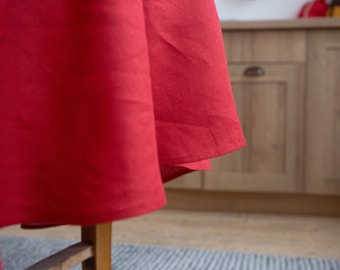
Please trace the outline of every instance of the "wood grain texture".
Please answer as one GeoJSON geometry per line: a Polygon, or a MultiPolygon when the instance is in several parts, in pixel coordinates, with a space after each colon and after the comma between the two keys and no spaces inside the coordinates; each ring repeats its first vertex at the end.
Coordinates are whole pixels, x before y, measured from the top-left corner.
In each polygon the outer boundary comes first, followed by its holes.
{"type": "Polygon", "coordinates": [[[302,63],[306,61],[306,31],[291,31],[279,30],[273,31],[267,30],[265,31],[223,31],[224,44],[227,57],[229,63],[256,62],[271,62],[302,63]]]}
{"type": "Polygon", "coordinates": [[[193,191],[185,190],[173,190],[167,190],[167,197],[168,203],[166,207],[170,209],[174,209],[208,211],[239,212],[254,213],[281,214],[307,215],[324,216],[333,216],[340,217],[340,196],[323,196],[317,195],[295,194],[269,193],[264,193],[226,192],[193,191]]]}
{"type": "Polygon", "coordinates": [[[25,270],[62,270],[69,269],[87,259],[92,257],[94,253],[92,245],[87,244],[83,243],[77,243],[56,253],[41,261],[33,265],[25,270]]]}
{"type": "Polygon", "coordinates": [[[299,29],[304,30],[313,29],[311,30],[318,29],[340,29],[340,20],[336,18],[314,18],[312,19],[308,18],[304,19],[300,19],[280,20],[269,20],[259,21],[261,20],[253,21],[221,21],[221,26],[223,30],[268,30],[277,30],[284,29],[297,30],[299,29]]]}
{"type": "Polygon", "coordinates": [[[203,177],[202,172],[192,172],[192,173],[179,177],[165,184],[165,187],[167,188],[171,188],[190,189],[202,189],[203,185],[202,180],[203,182],[203,177]]]}
{"type": "Polygon", "coordinates": [[[230,76],[239,116],[247,142],[247,147],[223,157],[212,159],[213,170],[203,172],[203,189],[208,190],[250,191],[283,192],[296,192],[301,191],[301,150],[298,145],[303,133],[302,127],[299,121],[302,113],[303,84],[304,72],[303,66],[299,64],[277,64],[255,63],[260,67],[266,72],[263,76],[247,78],[243,75],[244,71],[253,64],[230,64],[230,76]]]}
{"type": "MultiPolygon", "coordinates": [[[[82,262],[82,270],[111,270],[111,249],[112,227],[111,223],[105,223],[92,226],[81,226],[81,238],[82,242],[76,244],[62,250],[35,264],[26,270],[63,270],[68,269],[82,262]]],[[[36,231],[42,230],[40,228],[36,231]]],[[[74,228],[80,228],[79,226],[74,228]]]]}
{"type": "Polygon", "coordinates": [[[305,180],[306,184],[305,189],[307,193],[326,194],[340,194],[340,31],[314,31],[309,33],[308,40],[309,45],[308,54],[307,92],[306,109],[306,153],[305,180]]]}
{"type": "Polygon", "coordinates": [[[83,226],[81,236],[82,234],[82,242],[87,243],[93,246],[94,257],[91,258],[83,262],[82,267],[83,270],[111,270],[112,265],[111,260],[111,251],[112,223],[104,223],[106,224],[101,224],[94,226],[83,226]]]}

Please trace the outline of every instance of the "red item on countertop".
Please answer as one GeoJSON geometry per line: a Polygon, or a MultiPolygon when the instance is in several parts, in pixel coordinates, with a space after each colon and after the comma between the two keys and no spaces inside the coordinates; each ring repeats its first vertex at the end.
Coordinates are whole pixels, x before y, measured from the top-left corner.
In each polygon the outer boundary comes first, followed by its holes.
{"type": "Polygon", "coordinates": [[[245,142],[236,110],[229,80],[220,26],[213,0],[176,0],[172,1],[134,0],[115,1],[111,0],[91,1],[45,0],[18,1],[2,0],[0,4],[0,221],[0,227],[20,223],[36,225],[43,224],[66,224],[91,225],[144,214],[162,207],[165,203],[163,183],[185,173],[210,168],[209,158],[227,154],[244,146],[245,142]]]}
{"type": "Polygon", "coordinates": [[[316,0],[308,2],[307,3],[303,5],[298,15],[299,18],[316,17],[322,17],[326,16],[328,7],[328,5],[325,0],[316,0]]]}

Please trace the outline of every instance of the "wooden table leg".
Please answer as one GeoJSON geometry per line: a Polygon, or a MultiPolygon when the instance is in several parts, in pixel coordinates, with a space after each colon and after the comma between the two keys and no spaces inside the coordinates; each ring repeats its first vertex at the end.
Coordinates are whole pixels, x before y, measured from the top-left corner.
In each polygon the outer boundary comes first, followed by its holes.
{"type": "Polygon", "coordinates": [[[93,245],[94,251],[94,257],[87,260],[82,263],[82,270],[111,270],[111,248],[112,244],[111,243],[112,223],[106,223],[104,224],[100,224],[93,226],[82,226],[82,242],[87,243],[93,245]]]}

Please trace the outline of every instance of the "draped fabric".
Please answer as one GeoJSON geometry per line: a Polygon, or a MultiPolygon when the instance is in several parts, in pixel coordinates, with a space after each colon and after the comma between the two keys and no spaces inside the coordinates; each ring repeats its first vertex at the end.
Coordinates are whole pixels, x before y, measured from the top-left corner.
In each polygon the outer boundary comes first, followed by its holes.
{"type": "Polygon", "coordinates": [[[231,90],[220,27],[213,0],[126,0],[122,1],[108,0],[0,0],[0,227],[20,223],[38,223],[90,225],[144,214],[162,207],[165,203],[163,183],[191,171],[210,169],[209,159],[235,151],[245,145],[231,90]]]}

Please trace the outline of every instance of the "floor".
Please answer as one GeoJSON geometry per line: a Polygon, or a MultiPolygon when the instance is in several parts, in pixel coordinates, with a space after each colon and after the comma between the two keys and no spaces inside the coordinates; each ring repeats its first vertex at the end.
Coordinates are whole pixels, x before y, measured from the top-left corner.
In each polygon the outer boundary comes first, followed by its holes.
{"type": "MultiPolygon", "coordinates": [[[[188,247],[269,254],[317,257],[318,258],[331,258],[340,259],[340,218],[331,218],[273,215],[248,214],[184,211],[163,209],[156,212],[139,217],[113,223],[113,243],[128,243],[188,247]]],[[[79,239],[79,227],[63,226],[54,228],[38,230],[23,230],[16,226],[12,226],[0,230],[0,235],[10,235],[40,237],[49,237],[63,239],[79,239]]]]}

